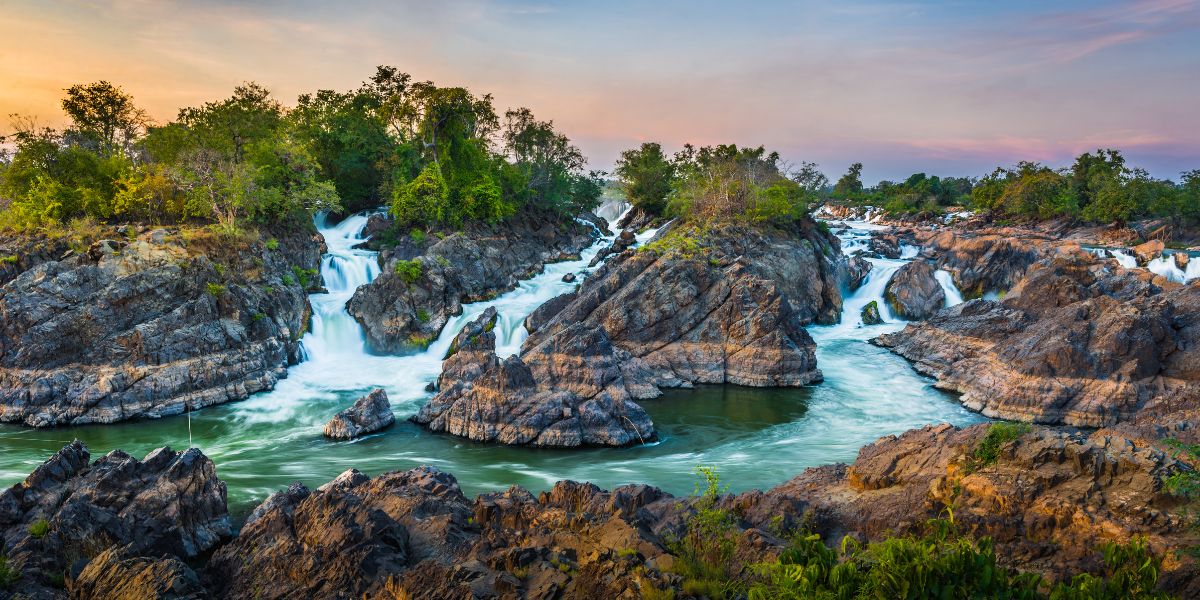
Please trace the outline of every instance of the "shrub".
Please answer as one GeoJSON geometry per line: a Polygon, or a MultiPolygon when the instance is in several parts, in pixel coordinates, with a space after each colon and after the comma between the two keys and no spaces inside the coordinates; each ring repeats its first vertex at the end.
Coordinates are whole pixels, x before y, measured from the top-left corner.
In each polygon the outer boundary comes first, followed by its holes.
{"type": "Polygon", "coordinates": [[[410,231],[409,236],[411,240],[414,244],[420,245],[424,244],[426,238],[426,234],[424,230],[418,228],[414,228],[410,231]]]}
{"type": "Polygon", "coordinates": [[[255,312],[252,316],[252,322],[258,322],[268,317],[267,315],[261,312],[255,312]]]}
{"type": "Polygon", "coordinates": [[[4,256],[0,256],[0,264],[15,264],[18,260],[18,255],[6,255],[4,256]]]}
{"type": "Polygon", "coordinates": [[[210,282],[206,284],[206,289],[207,293],[216,298],[219,298],[226,293],[227,290],[225,286],[220,284],[210,282]]]}
{"type": "Polygon", "coordinates": [[[279,241],[275,238],[269,238],[265,244],[266,248],[270,251],[274,251],[278,250],[279,246],[279,241]]]}
{"type": "Polygon", "coordinates": [[[0,589],[5,590],[9,589],[21,578],[21,573],[19,569],[9,564],[8,559],[5,555],[0,554],[0,589]]]}
{"type": "Polygon", "coordinates": [[[736,522],[729,512],[717,506],[722,490],[718,474],[713,467],[697,467],[695,471],[702,479],[702,483],[697,485],[697,498],[693,507],[694,511],[681,538],[668,543],[668,549],[679,558],[671,569],[683,578],[683,591],[690,596],[710,598],[714,600],[736,597],[741,588],[735,568],[731,561],[736,545],[736,522]]]}
{"type": "Polygon", "coordinates": [[[43,518],[37,520],[29,526],[28,531],[33,537],[40,539],[44,537],[49,532],[50,526],[49,522],[43,518]]]}
{"type": "Polygon", "coordinates": [[[306,289],[310,288],[310,284],[315,282],[315,278],[320,274],[316,269],[305,269],[298,266],[293,266],[292,271],[301,287],[306,289]]]}
{"type": "Polygon", "coordinates": [[[420,309],[417,313],[418,320],[422,323],[428,323],[431,317],[428,311],[424,309],[420,309]]]}
{"type": "Polygon", "coordinates": [[[984,438],[978,442],[968,458],[967,465],[968,471],[975,471],[995,463],[999,456],[1000,447],[1031,431],[1030,425],[1025,423],[998,422],[992,424],[984,438]]]}
{"type": "Polygon", "coordinates": [[[413,259],[409,260],[401,260],[396,263],[394,270],[396,275],[400,277],[406,284],[411,284],[420,279],[423,275],[423,265],[419,259],[413,259]]]}

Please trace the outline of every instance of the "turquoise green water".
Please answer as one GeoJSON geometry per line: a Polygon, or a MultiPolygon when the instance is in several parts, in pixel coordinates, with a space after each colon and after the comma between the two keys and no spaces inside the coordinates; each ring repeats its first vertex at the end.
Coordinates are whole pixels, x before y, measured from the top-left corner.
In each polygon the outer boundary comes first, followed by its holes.
{"type": "MultiPolygon", "coordinates": [[[[316,487],[352,466],[370,474],[429,464],[453,473],[468,494],[503,489],[515,483],[538,492],[560,479],[588,480],[606,488],[626,483],[651,483],[674,493],[692,492],[696,465],[715,465],[734,491],[774,486],[812,466],[854,459],[860,447],[882,436],[933,423],[968,424],[982,420],[916,374],[904,360],[866,342],[870,337],[901,327],[900,322],[862,328],[853,310],[839,326],[809,328],[818,345],[818,363],[827,378],[823,384],[795,389],[756,389],[722,385],[669,391],[664,397],[643,403],[660,430],[661,441],[641,447],[552,450],[484,445],[429,432],[406,421],[429,396],[422,388],[437,375],[443,338],[426,353],[402,357],[381,357],[364,354],[358,337],[346,335],[356,324],[346,322],[339,313],[343,300],[335,293],[313,299],[317,340],[305,340],[311,359],[294,368],[276,390],[239,402],[197,412],[190,416],[190,441],[214,460],[220,477],[228,484],[231,509],[240,516],[272,492],[296,480],[316,487]],[[399,422],[386,431],[351,442],[331,442],[322,437],[322,426],[333,414],[376,385],[387,389],[399,422]]],[[[39,430],[0,424],[0,486],[16,483],[73,437],[85,441],[95,458],[118,447],[139,457],[164,444],[178,449],[189,445],[189,417],[181,416],[157,420],[39,430]]],[[[529,309],[569,287],[560,281],[563,272],[582,270],[590,253],[581,261],[550,266],[546,272],[494,301],[471,306],[447,328],[453,330],[488,305],[496,305],[504,317],[497,329],[502,347],[514,352],[524,335],[519,323],[529,309]]],[[[879,291],[897,262],[882,261],[868,284],[846,306],[858,307],[879,291]]],[[[347,269],[366,255],[343,255],[341,268],[347,269]]],[[[345,277],[348,289],[361,283],[353,277],[345,277]]],[[[330,240],[331,253],[339,252],[339,244],[330,240]]],[[[338,260],[327,260],[325,270],[330,271],[338,260]]],[[[327,240],[337,232],[325,230],[327,240]]]]}

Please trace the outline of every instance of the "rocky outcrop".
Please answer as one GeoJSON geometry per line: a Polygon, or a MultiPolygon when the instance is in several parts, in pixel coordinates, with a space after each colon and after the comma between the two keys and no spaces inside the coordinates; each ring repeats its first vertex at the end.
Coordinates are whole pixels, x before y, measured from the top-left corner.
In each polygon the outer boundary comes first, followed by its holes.
{"type": "Polygon", "coordinates": [[[556,214],[527,212],[494,226],[480,223],[472,224],[439,240],[428,239],[415,256],[390,252],[381,253],[382,274],[371,283],[358,289],[347,305],[349,311],[363,327],[369,345],[377,351],[392,353],[422,345],[437,336],[449,318],[461,312],[463,303],[483,300],[514,288],[519,281],[540,272],[546,263],[575,257],[596,240],[598,233],[593,225],[564,219],[556,214]],[[419,268],[396,271],[399,260],[415,261],[419,268]]]}
{"type": "MultiPolygon", "coordinates": [[[[1189,518],[1185,500],[1171,494],[1164,482],[1174,474],[1191,469],[1157,448],[1099,432],[1091,435],[1038,428],[1000,445],[994,462],[972,462],[970,457],[993,425],[983,424],[964,429],[942,424],[883,438],[861,449],[855,464],[817,467],[768,492],[751,492],[734,500],[748,523],[763,527],[775,520],[786,524],[804,521],[830,541],[849,535],[873,540],[891,533],[922,532],[926,520],[944,515],[950,505],[959,531],[993,538],[1000,561],[1011,568],[1042,573],[1052,580],[1097,568],[1097,547],[1104,541],[1124,542],[1136,535],[1146,535],[1158,553],[1188,547],[1198,541],[1196,531],[1178,527],[1189,518]]],[[[1177,591],[1195,590],[1200,583],[1194,563],[1172,565],[1180,571],[1168,577],[1177,591]]]]}
{"type": "Polygon", "coordinates": [[[572,302],[577,296],[576,292],[571,292],[554,297],[547,301],[531,312],[524,322],[524,326],[529,333],[535,332],[572,302]]]}
{"type": "Polygon", "coordinates": [[[631,229],[624,229],[609,246],[600,250],[593,259],[589,262],[589,266],[595,266],[613,254],[619,254],[623,252],[636,244],[636,237],[635,232],[631,229]]]}
{"type": "Polygon", "coordinates": [[[366,395],[360,398],[349,408],[339,413],[325,425],[323,433],[327,437],[335,439],[351,439],[379,431],[393,424],[395,420],[387,394],[382,388],[376,388],[366,395]]]}
{"type": "Polygon", "coordinates": [[[1162,255],[1165,245],[1161,240],[1151,240],[1135,246],[1129,250],[1137,260],[1138,264],[1143,266],[1162,255]]]}
{"type": "Polygon", "coordinates": [[[861,256],[857,254],[848,258],[846,262],[844,281],[848,291],[854,291],[860,288],[869,276],[873,267],[872,263],[868,261],[861,256]]]}
{"type": "Polygon", "coordinates": [[[813,342],[802,326],[813,321],[831,322],[840,310],[839,257],[833,241],[812,225],[789,233],[730,226],[706,233],[698,242],[688,239],[695,231],[677,231],[646,252],[626,253],[591,276],[573,296],[553,301],[551,309],[532,315],[532,332],[519,355],[501,361],[494,355],[494,338],[480,335],[474,354],[447,362],[443,372],[465,372],[470,376],[446,378],[439,387],[441,391],[413,418],[420,424],[480,441],[557,446],[630,444],[654,439],[652,423],[636,401],[657,397],[663,388],[703,383],[727,383],[756,386],[800,386],[819,380],[813,342]],[[694,243],[703,246],[703,260],[682,249],[694,243]]]}
{"type": "MultiPolygon", "coordinates": [[[[1030,266],[1039,260],[1056,253],[1058,245],[1041,239],[1008,237],[1003,235],[966,233],[947,230],[924,230],[913,233],[916,243],[922,247],[922,255],[935,261],[936,268],[950,272],[954,282],[965,298],[978,298],[989,292],[1006,292],[1017,284],[1030,266]]],[[[1069,249],[1079,248],[1074,244],[1066,244],[1069,249]]]]}
{"type": "MultiPolygon", "coordinates": [[[[105,557],[104,562],[115,564],[134,557],[191,559],[203,554],[232,533],[226,506],[226,486],[217,478],[214,464],[197,449],[176,453],[165,447],[151,453],[140,461],[117,450],[89,465],[89,451],[78,440],[59,451],[21,483],[0,493],[0,547],[23,574],[20,585],[36,589],[50,578],[69,571],[77,573],[108,549],[120,547],[120,557],[105,557]]],[[[93,573],[83,579],[93,581],[103,573],[93,573]]]]}
{"type": "Polygon", "coordinates": [[[899,259],[901,255],[900,242],[897,236],[891,233],[876,233],[871,236],[868,246],[869,250],[880,257],[892,259],[899,259]]]}
{"type": "Polygon", "coordinates": [[[87,600],[133,599],[160,600],[202,600],[210,597],[194,571],[183,562],[174,557],[152,558],[137,556],[121,548],[114,547],[104,551],[88,562],[79,573],[67,581],[67,590],[72,598],[87,600]]]}
{"type": "Polygon", "coordinates": [[[924,323],[912,324],[900,332],[880,336],[876,342],[911,360],[918,371],[937,378],[937,387],[960,392],[963,404],[988,416],[1037,422],[1097,427],[1132,419],[1143,410],[1161,410],[1200,398],[1200,286],[1176,284],[1143,270],[1124,270],[1081,251],[1039,262],[1002,301],[975,300],[943,311],[924,323]]]}
{"type": "Polygon", "coordinates": [[[864,325],[874,325],[881,324],[884,322],[880,312],[878,302],[873,300],[866,305],[865,305],[861,311],[861,320],[864,325]]]}
{"type": "Polygon", "coordinates": [[[944,290],[934,276],[935,270],[931,264],[922,260],[915,260],[900,267],[893,275],[885,287],[884,296],[892,310],[899,317],[910,320],[919,320],[928,318],[944,307],[946,303],[944,290]]]}
{"type": "Polygon", "coordinates": [[[0,286],[0,421],[20,422],[37,427],[68,424],[107,423],[135,418],[164,416],[244,398],[271,387],[286,374],[286,367],[299,359],[299,340],[308,323],[307,291],[296,279],[300,273],[316,288],[320,279],[311,275],[319,265],[320,237],[310,230],[279,232],[271,250],[265,241],[225,240],[206,230],[185,231],[157,229],[130,239],[102,239],[83,252],[40,262],[0,286]]]}

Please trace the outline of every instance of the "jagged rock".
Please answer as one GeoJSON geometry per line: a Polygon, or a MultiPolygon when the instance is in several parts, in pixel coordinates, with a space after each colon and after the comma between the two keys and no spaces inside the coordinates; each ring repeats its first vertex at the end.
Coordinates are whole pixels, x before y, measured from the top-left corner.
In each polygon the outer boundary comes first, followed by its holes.
{"type": "Polygon", "coordinates": [[[1162,255],[1165,245],[1163,241],[1159,240],[1151,240],[1135,246],[1130,249],[1131,252],[1137,260],[1138,264],[1143,266],[1162,255]]]}
{"type": "Polygon", "coordinates": [[[283,283],[294,267],[317,268],[321,244],[307,234],[280,232],[278,249],[198,238],[187,243],[159,229],[131,241],[100,240],[88,252],[63,260],[42,260],[0,286],[0,420],[40,427],[69,424],[108,423],[135,418],[164,416],[244,398],[273,386],[299,358],[299,337],[307,325],[309,309],[304,289],[283,283]]]}
{"type": "Polygon", "coordinates": [[[547,301],[531,312],[524,322],[524,326],[529,333],[535,332],[574,300],[576,296],[576,292],[571,292],[554,297],[547,301]]]}
{"type": "Polygon", "coordinates": [[[1001,302],[974,300],[942,312],[929,320],[877,338],[878,343],[911,360],[918,371],[937,378],[939,387],[960,392],[963,404],[988,416],[1037,422],[1097,427],[1132,419],[1141,411],[1185,404],[1200,394],[1200,287],[1176,284],[1146,271],[1117,269],[1083,251],[1042,261],[1001,302]]]}
{"type": "Polygon", "coordinates": [[[915,260],[898,269],[886,285],[884,296],[895,315],[908,320],[919,320],[928,318],[944,307],[946,302],[944,290],[934,276],[935,269],[929,262],[922,260],[915,260]]]}
{"type": "Polygon", "coordinates": [[[107,548],[121,545],[125,556],[196,558],[232,533],[226,506],[226,485],[217,478],[214,464],[197,449],[176,453],[165,447],[154,451],[140,461],[120,451],[113,451],[89,466],[89,451],[77,440],[42,464],[23,482],[0,493],[0,543],[10,559],[22,565],[25,581],[36,581],[39,575],[61,574],[74,565],[90,560],[107,548]]]}
{"type": "MultiPolygon", "coordinates": [[[[942,230],[915,232],[916,242],[922,246],[922,255],[934,257],[936,268],[950,272],[955,284],[966,298],[982,297],[987,292],[1009,291],[1024,275],[1027,269],[1038,260],[1058,252],[1056,245],[1043,240],[1011,237],[995,234],[976,234],[942,230]]],[[[1074,244],[1067,244],[1068,248],[1079,248],[1074,244]]]]}
{"type": "MultiPolygon", "coordinates": [[[[1196,543],[1197,532],[1177,529],[1185,515],[1184,501],[1165,490],[1164,482],[1175,473],[1189,468],[1162,451],[1113,435],[1073,433],[1037,428],[1000,447],[996,462],[969,468],[967,458],[992,425],[984,424],[962,429],[942,424],[883,438],[861,449],[855,464],[817,467],[770,491],[746,493],[732,502],[750,525],[806,523],[828,541],[847,535],[875,540],[887,534],[922,533],[927,519],[943,516],[945,507],[953,504],[953,518],[958,529],[994,539],[998,561],[1009,567],[1041,573],[1057,581],[1071,573],[1098,569],[1098,543],[1108,540],[1124,542],[1136,535],[1146,535],[1159,552],[1196,543]]],[[[1173,564],[1177,572],[1171,576],[1177,591],[1194,588],[1199,582],[1194,564],[1173,564]]]]}
{"type": "Polygon", "coordinates": [[[413,419],[428,427],[481,441],[541,445],[622,445],[654,439],[652,422],[636,401],[659,396],[663,388],[703,383],[730,383],[758,386],[799,386],[820,380],[812,342],[802,325],[825,317],[833,306],[840,309],[836,247],[812,226],[794,235],[732,227],[712,233],[707,260],[654,252],[635,253],[603,268],[572,296],[556,300],[548,310],[531,316],[531,333],[518,356],[501,361],[494,355],[494,338],[477,336],[482,353],[446,361],[443,372],[456,374],[439,380],[439,392],[413,419]]]}
{"type": "Polygon", "coordinates": [[[868,245],[869,249],[880,257],[892,259],[899,259],[901,255],[900,243],[898,238],[895,234],[887,233],[875,233],[871,238],[868,245]]]}
{"type": "Polygon", "coordinates": [[[869,276],[870,272],[873,267],[872,263],[868,261],[860,255],[855,255],[848,258],[845,271],[845,282],[846,288],[850,291],[854,291],[860,288],[869,276]]]}
{"type": "Polygon", "coordinates": [[[873,300],[863,307],[861,314],[862,323],[865,325],[872,325],[881,324],[884,322],[880,313],[877,301],[873,300]]]}
{"type": "Polygon", "coordinates": [[[590,261],[589,266],[593,267],[612,255],[619,254],[632,247],[636,242],[636,236],[634,230],[630,229],[623,229],[610,246],[600,250],[594,258],[590,261]]]}
{"type": "Polygon", "coordinates": [[[133,555],[121,548],[114,547],[104,551],[86,564],[81,573],[67,579],[67,589],[72,598],[84,600],[140,599],[155,600],[203,600],[210,597],[193,570],[177,558],[171,557],[155,559],[133,555]]]}
{"type": "Polygon", "coordinates": [[[416,257],[389,254],[383,261],[381,276],[356,291],[346,307],[363,328],[369,345],[378,352],[395,353],[435,338],[451,316],[461,313],[463,303],[483,300],[514,288],[519,281],[540,272],[546,263],[573,258],[595,241],[596,229],[590,225],[564,219],[555,213],[527,211],[493,227],[479,223],[469,225],[462,231],[453,233],[427,247],[416,257]],[[421,276],[411,281],[395,272],[396,260],[418,260],[421,264],[421,276]]]}
{"type": "Polygon", "coordinates": [[[360,398],[349,408],[339,413],[324,426],[324,436],[335,439],[351,439],[364,435],[379,431],[393,424],[395,420],[387,394],[382,388],[376,388],[366,395],[360,398]]]}

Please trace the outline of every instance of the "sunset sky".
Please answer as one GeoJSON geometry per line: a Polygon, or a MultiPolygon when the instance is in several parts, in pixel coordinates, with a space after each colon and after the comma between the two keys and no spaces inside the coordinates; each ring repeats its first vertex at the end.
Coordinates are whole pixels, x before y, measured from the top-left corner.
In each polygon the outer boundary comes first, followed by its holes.
{"type": "Polygon", "coordinates": [[[1113,146],[1124,150],[1132,162],[1166,178],[1200,166],[1200,0],[1150,0],[1127,2],[776,2],[459,2],[359,1],[335,2],[126,0],[113,2],[0,1],[0,114],[36,115],[46,124],[62,125],[59,97],[70,84],[105,79],[125,87],[159,122],[173,119],[178,108],[226,96],[238,82],[253,80],[268,86],[287,105],[305,90],[354,88],[380,64],[393,64],[417,78],[494,93],[498,110],[523,105],[554,122],[585,151],[594,167],[608,169],[620,150],[651,139],[673,148],[685,142],[763,144],[782,153],[790,162],[815,161],[834,179],[853,161],[865,162],[864,180],[897,179],[919,170],[946,175],[982,175],[995,166],[1027,158],[1061,165],[1082,150],[1113,146]]]}

